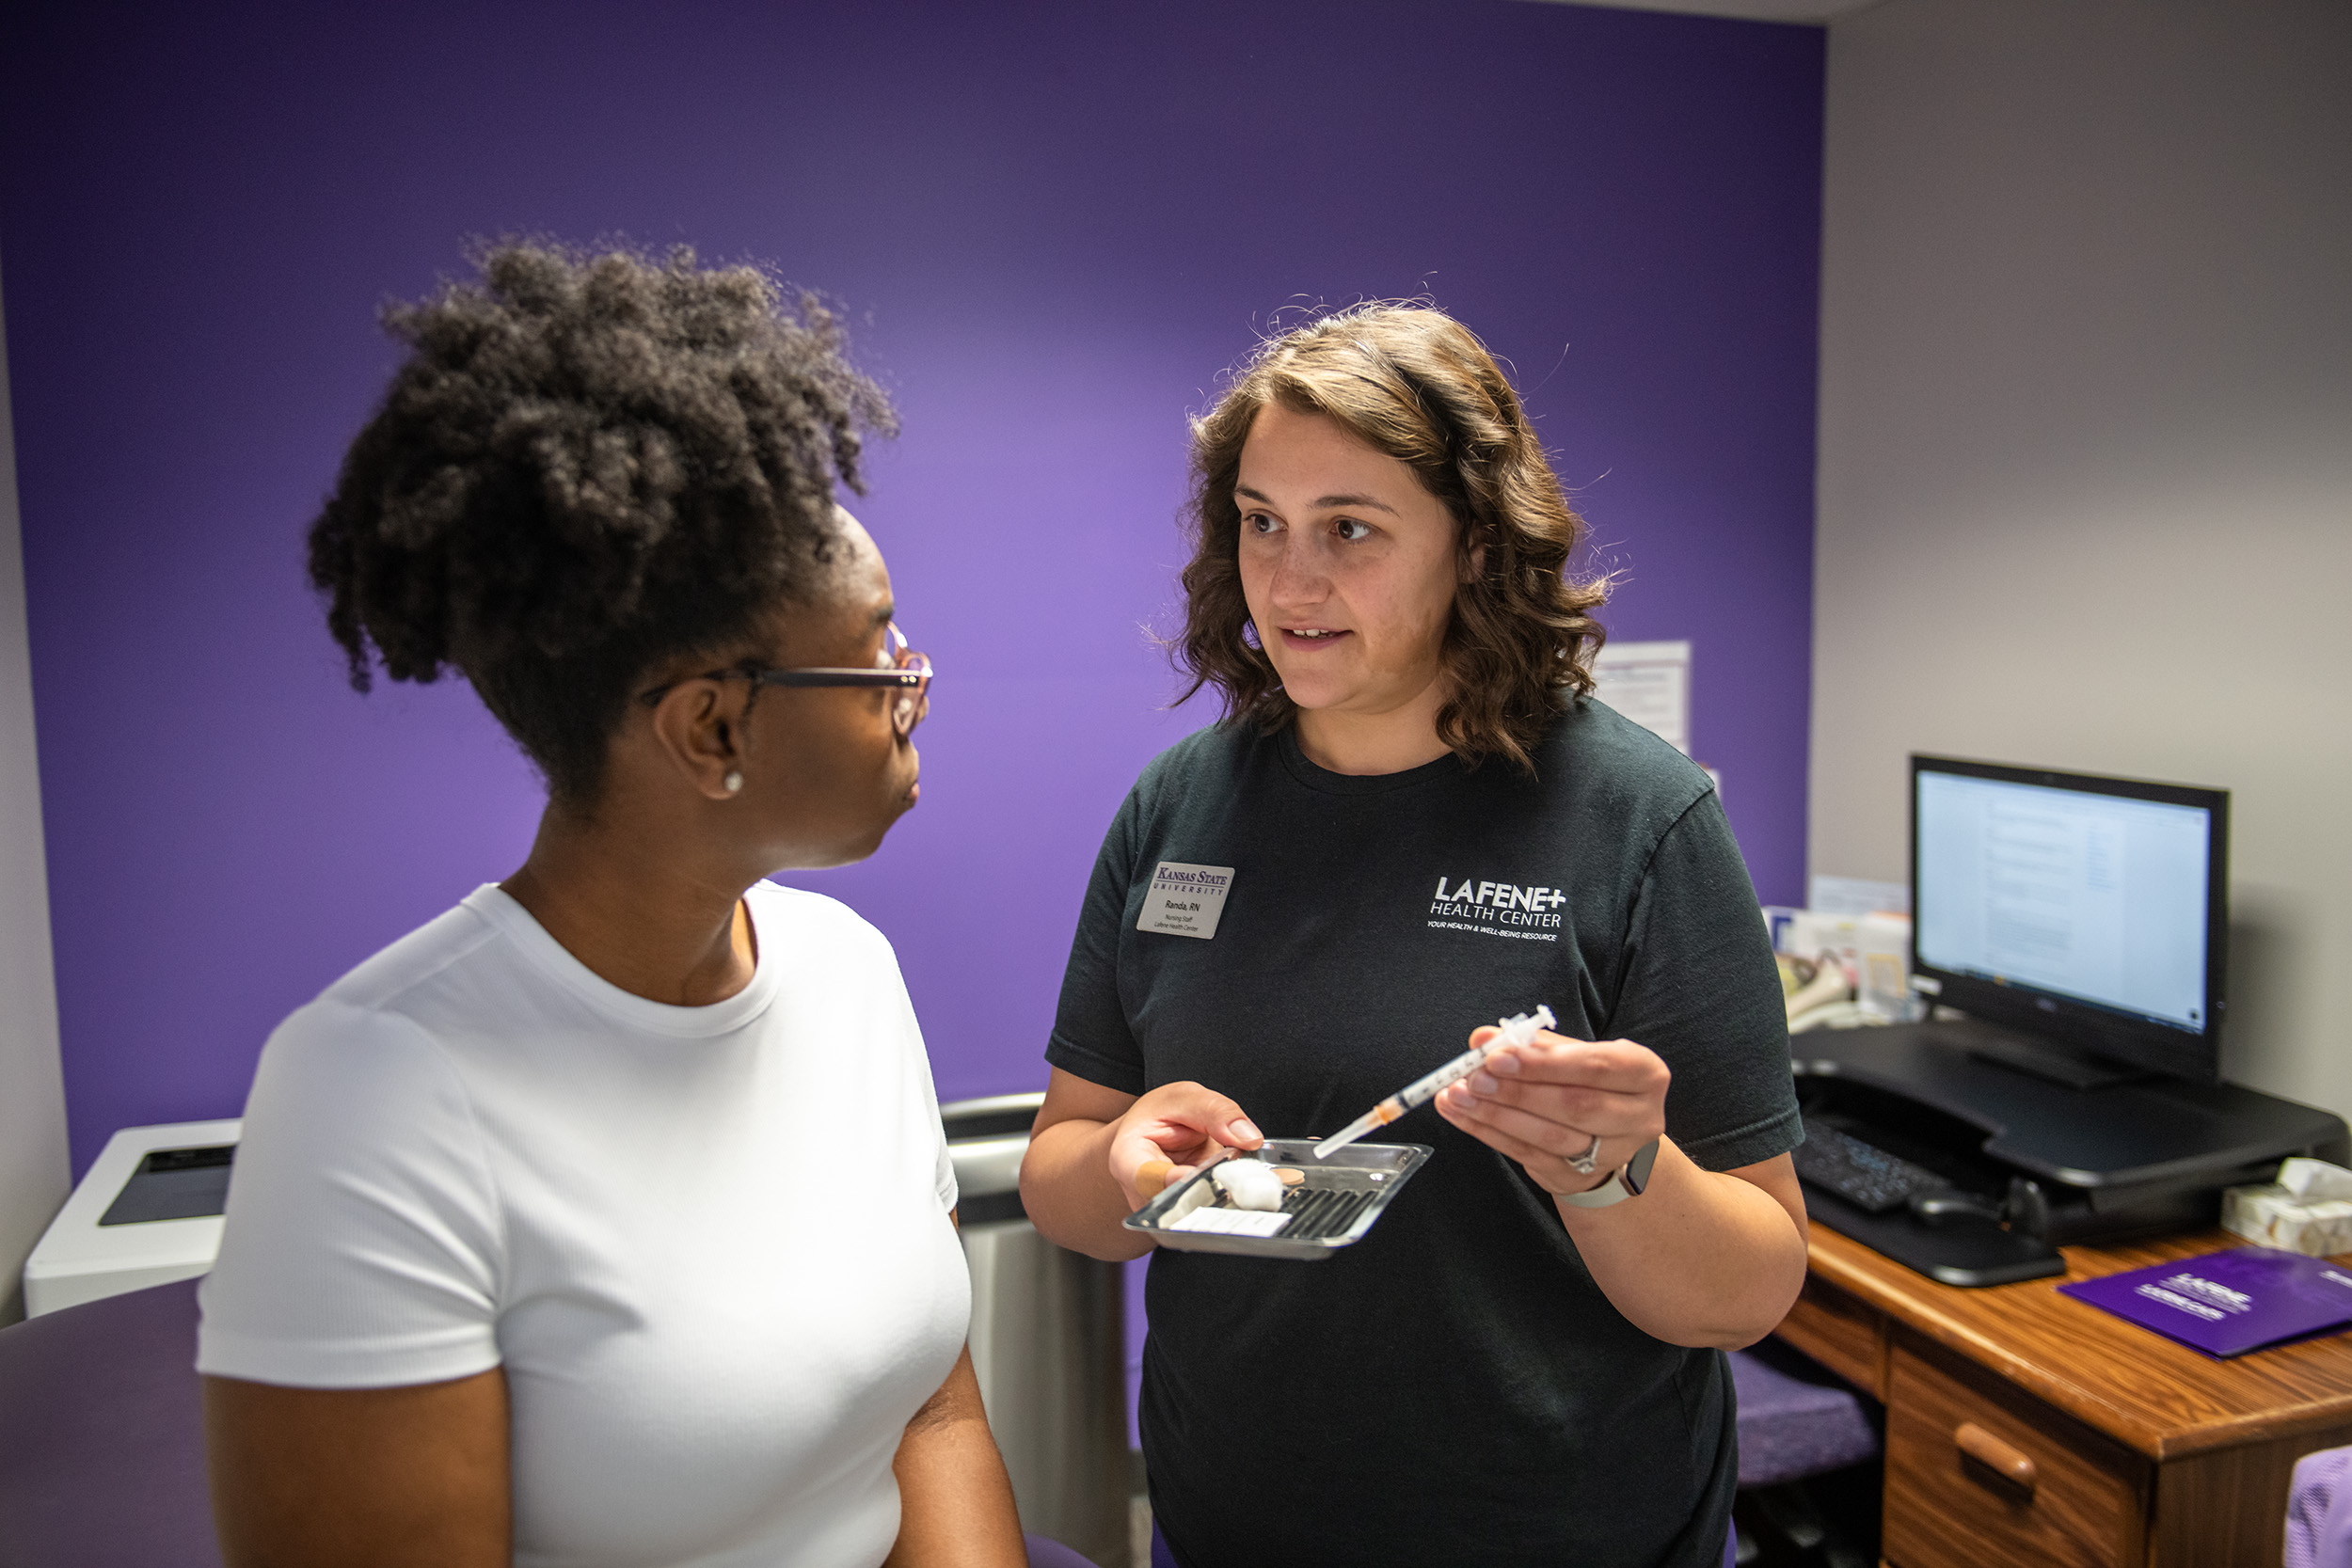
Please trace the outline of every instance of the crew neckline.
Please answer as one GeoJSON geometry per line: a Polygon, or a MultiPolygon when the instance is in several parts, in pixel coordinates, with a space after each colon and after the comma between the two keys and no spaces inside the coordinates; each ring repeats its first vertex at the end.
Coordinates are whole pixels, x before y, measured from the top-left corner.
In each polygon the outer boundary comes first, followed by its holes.
{"type": "Polygon", "coordinates": [[[483,918],[516,946],[525,958],[573,995],[637,1029],[681,1037],[710,1038],[744,1027],[767,1009],[782,982],[781,931],[770,929],[760,919],[759,900],[748,890],[742,902],[754,934],[755,956],[754,975],[741,990],[718,1002],[691,1006],[660,1003],[628,991],[596,974],[562,944],[516,898],[495,883],[485,883],[463,901],[465,907],[483,918]]]}
{"type": "Polygon", "coordinates": [[[1458,755],[1451,751],[1430,762],[1393,773],[1363,775],[1336,773],[1315,764],[1304,754],[1295,722],[1284,726],[1275,736],[1279,754],[1297,784],[1313,791],[1337,795],[1375,795],[1414,788],[1459,775],[1463,766],[1458,755]]]}

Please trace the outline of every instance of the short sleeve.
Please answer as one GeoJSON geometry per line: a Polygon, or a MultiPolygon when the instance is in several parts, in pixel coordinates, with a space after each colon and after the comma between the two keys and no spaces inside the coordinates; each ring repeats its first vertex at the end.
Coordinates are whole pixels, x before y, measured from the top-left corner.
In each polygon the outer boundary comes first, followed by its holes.
{"type": "Polygon", "coordinates": [[[960,1203],[960,1188],[955,1174],[951,1155],[943,1134],[935,1160],[935,1189],[943,1211],[953,1212],[960,1203]]]}
{"type": "Polygon", "coordinates": [[[891,974],[900,1000],[908,1055],[908,1081],[919,1085],[918,1104],[912,1108],[932,1152],[934,1191],[943,1213],[952,1214],[960,1202],[960,1190],[940,1109],[929,1054],[904,978],[892,953],[890,959],[891,974]]]}
{"type": "Polygon", "coordinates": [[[936,1084],[923,1034],[901,967],[888,940],[867,923],[857,923],[873,946],[877,967],[872,983],[886,988],[895,1004],[895,1024],[903,1057],[904,1082],[910,1088],[901,1108],[912,1142],[911,1155],[927,1147],[932,1154],[934,1192],[943,1213],[953,1213],[961,1198],[937,1096],[936,1084]]]}
{"type": "Polygon", "coordinates": [[[220,1257],[201,1288],[198,1370],[203,1373],[294,1386],[343,1388],[408,1386],[472,1375],[501,1363],[495,1330],[502,1261],[500,1215],[479,1132],[456,1069],[428,1034],[406,1018],[321,1001],[299,1010],[274,1034],[262,1055],[234,1165],[220,1257]]]}
{"type": "Polygon", "coordinates": [[[1134,848],[1141,818],[1140,785],[1129,795],[1107,832],[1088,884],[1045,1054],[1049,1064],[1088,1081],[1123,1093],[1139,1096],[1145,1088],[1145,1067],[1118,990],[1118,956],[1134,867],[1134,848]]]}
{"type": "Polygon", "coordinates": [[[1689,807],[1661,838],[1637,890],[1609,1034],[1647,1046],[1666,1062],[1673,1075],[1666,1106],[1667,1132],[1690,1158],[1707,1169],[1721,1170],[1757,1164],[1802,1143],[1781,989],[1751,881],[1715,793],[1709,789],[1689,807]]]}

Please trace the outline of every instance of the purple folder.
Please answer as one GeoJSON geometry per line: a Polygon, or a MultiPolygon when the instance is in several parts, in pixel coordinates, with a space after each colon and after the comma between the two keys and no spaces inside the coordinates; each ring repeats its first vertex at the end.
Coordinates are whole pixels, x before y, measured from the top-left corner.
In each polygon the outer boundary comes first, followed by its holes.
{"type": "Polygon", "coordinates": [[[2248,1245],[2058,1287],[2060,1291],[2219,1358],[2352,1323],[2352,1268],[2292,1252],[2248,1245]]]}

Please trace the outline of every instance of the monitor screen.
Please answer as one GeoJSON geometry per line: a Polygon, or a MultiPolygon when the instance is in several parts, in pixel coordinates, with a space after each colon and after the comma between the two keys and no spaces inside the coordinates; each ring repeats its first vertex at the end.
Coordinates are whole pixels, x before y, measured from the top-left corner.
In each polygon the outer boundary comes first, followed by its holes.
{"type": "Polygon", "coordinates": [[[2042,1032],[2170,1071],[2213,1072],[2217,1032],[2227,795],[2221,792],[1920,757],[1913,760],[1915,967],[1983,1001],[1997,995],[2007,1022],[2047,1026],[2042,1032]]]}

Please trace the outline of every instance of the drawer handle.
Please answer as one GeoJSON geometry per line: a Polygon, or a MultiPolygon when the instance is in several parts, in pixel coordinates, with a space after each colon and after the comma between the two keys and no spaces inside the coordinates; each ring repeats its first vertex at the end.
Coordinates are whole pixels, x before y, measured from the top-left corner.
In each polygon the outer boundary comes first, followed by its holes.
{"type": "Polygon", "coordinates": [[[2038,1480],[2038,1467],[2030,1456],[1973,1422],[1963,1422],[1955,1430],[1954,1439],[1962,1453],[1991,1469],[2003,1480],[2025,1491],[2032,1491],[2038,1480]]]}

